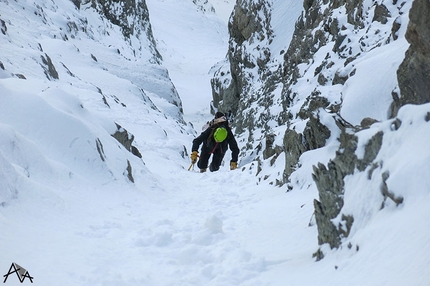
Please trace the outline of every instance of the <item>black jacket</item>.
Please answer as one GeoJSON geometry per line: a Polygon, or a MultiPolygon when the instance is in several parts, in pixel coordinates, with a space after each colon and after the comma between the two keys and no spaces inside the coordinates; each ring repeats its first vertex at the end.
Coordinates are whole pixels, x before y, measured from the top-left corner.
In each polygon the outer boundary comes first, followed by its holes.
{"type": "Polygon", "coordinates": [[[209,128],[204,131],[197,137],[193,141],[192,147],[192,151],[198,151],[199,147],[202,143],[207,147],[202,149],[202,153],[206,149],[210,153],[216,150],[224,154],[229,148],[232,152],[232,157],[231,162],[237,162],[238,160],[239,149],[237,143],[233,134],[229,126],[227,125],[216,125],[218,126],[213,126],[209,128]],[[213,137],[213,133],[216,128],[221,127],[219,126],[225,127],[228,133],[227,138],[222,142],[216,143],[213,137]]]}

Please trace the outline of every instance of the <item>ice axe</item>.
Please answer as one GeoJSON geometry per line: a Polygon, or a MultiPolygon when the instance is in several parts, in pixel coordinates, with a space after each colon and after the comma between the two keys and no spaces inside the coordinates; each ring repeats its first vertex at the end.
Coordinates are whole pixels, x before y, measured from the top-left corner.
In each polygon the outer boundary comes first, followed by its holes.
{"type": "Polygon", "coordinates": [[[194,168],[195,161],[194,163],[192,162],[188,169],[188,171],[190,171],[192,167],[193,170],[194,168]]]}

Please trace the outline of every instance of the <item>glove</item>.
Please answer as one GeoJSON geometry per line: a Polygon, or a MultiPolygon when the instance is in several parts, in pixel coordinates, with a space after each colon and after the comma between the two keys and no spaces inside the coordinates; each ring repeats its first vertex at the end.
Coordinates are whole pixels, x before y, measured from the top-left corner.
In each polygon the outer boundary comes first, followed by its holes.
{"type": "Polygon", "coordinates": [[[237,162],[230,162],[230,170],[235,170],[237,167],[237,162]]]}
{"type": "Polygon", "coordinates": [[[196,163],[197,161],[197,159],[199,156],[197,151],[193,151],[191,154],[191,160],[192,164],[196,163]]]}

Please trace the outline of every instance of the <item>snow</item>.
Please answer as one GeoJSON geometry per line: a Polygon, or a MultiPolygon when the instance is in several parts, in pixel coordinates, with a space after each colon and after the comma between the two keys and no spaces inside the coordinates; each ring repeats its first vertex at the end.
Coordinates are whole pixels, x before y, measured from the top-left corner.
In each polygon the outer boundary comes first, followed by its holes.
{"type": "Polygon", "coordinates": [[[390,45],[380,48],[376,51],[369,52],[367,57],[355,63],[354,67],[358,71],[346,83],[343,89],[342,93],[348,95],[344,97],[341,114],[347,121],[354,125],[359,125],[363,118],[368,117],[378,120],[382,120],[388,117],[388,107],[392,101],[391,93],[396,88],[397,82],[396,71],[400,64],[408,47],[408,43],[404,39],[390,45]],[[375,65],[375,61],[388,64],[375,65]],[[398,59],[395,63],[390,59],[398,59]],[[366,101],[366,105],[361,103],[366,101]]]}
{"type": "MultiPolygon", "coordinates": [[[[117,28],[107,25],[87,7],[78,12],[68,0],[41,3],[46,21],[34,13],[37,8],[30,2],[0,2],[8,32],[3,36],[0,60],[6,68],[0,71],[0,273],[6,274],[13,261],[26,268],[36,285],[365,285],[427,285],[430,278],[430,230],[427,226],[430,219],[429,143],[430,125],[427,119],[430,105],[406,106],[399,111],[400,128],[392,129],[393,122],[384,118],[385,110],[377,109],[368,98],[360,97],[361,111],[346,114],[355,122],[367,112],[382,121],[358,135],[361,149],[372,135],[379,131],[384,131],[384,142],[376,161],[380,163],[369,181],[367,171],[347,177],[344,212],[355,215],[350,237],[344,243],[353,246],[332,251],[324,244],[325,258],[317,263],[311,255],[318,249],[317,230],[313,215],[313,200],[319,196],[311,178],[312,166],[335,157],[338,134],[332,134],[327,147],[305,153],[300,159],[301,168],[292,175],[292,191],[273,186],[268,180],[256,180],[257,166],[255,162],[241,164],[235,172],[228,169],[229,152],[220,172],[199,174],[195,168],[188,172],[191,142],[203,123],[212,117],[209,113],[211,68],[225,58],[228,39],[226,21],[235,1],[229,0],[211,2],[217,12],[199,10],[189,0],[147,0],[155,40],[163,59],[162,66],[152,63],[150,50],[141,50],[136,60],[117,28]],[[131,154],[110,135],[116,130],[115,122],[135,136],[134,144],[142,154],[141,159],[131,154]],[[66,20],[84,19],[88,20],[93,37],[77,30],[75,39],[62,40],[60,34],[67,30],[66,20]],[[380,178],[385,171],[391,174],[386,182],[391,192],[404,198],[404,203],[397,207],[389,198],[381,211],[380,178]],[[40,55],[46,53],[51,57],[59,74],[59,80],[48,81],[39,63],[40,55]],[[173,88],[177,90],[183,105],[185,122],[181,122],[173,88]],[[129,161],[135,183],[128,181],[126,169],[129,161]],[[24,74],[27,80],[19,79],[12,74],[24,74]]],[[[346,88],[345,106],[353,109],[356,94],[369,75],[357,73],[346,88]]],[[[265,176],[282,175],[285,161],[280,157],[272,167],[263,161],[265,176]]],[[[407,47],[403,44],[386,46],[385,53],[372,58],[384,61],[389,54],[398,57],[407,47]]],[[[302,5],[273,1],[277,9],[292,7],[291,15],[298,15],[302,5]]],[[[394,86],[392,74],[378,86],[378,92],[388,93],[394,86]]],[[[21,285],[16,276],[10,275],[4,285],[21,285]]],[[[282,21],[296,21],[288,17],[274,19],[279,35],[282,21]]],[[[372,61],[364,59],[356,65],[370,66],[372,61]]],[[[281,41],[274,41],[274,49],[283,49],[281,41]]],[[[334,124],[327,114],[323,119],[327,125],[334,124]]],[[[284,34],[291,37],[291,24],[284,34]]]]}
{"type": "Polygon", "coordinates": [[[210,103],[212,96],[210,81],[212,76],[209,72],[214,65],[225,58],[228,46],[228,33],[226,24],[221,19],[223,14],[218,17],[216,11],[222,13],[232,7],[233,1],[215,1],[217,8],[214,13],[210,11],[201,12],[191,1],[181,0],[147,0],[153,32],[157,40],[158,49],[163,56],[163,65],[169,69],[169,74],[175,85],[187,110],[185,110],[185,118],[193,123],[197,120],[205,122],[210,119],[210,103]]]}

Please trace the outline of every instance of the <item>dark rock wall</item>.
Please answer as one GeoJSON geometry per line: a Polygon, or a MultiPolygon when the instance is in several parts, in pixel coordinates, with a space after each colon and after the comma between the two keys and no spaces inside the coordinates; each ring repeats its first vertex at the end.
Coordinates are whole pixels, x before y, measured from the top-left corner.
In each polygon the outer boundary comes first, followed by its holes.
{"type": "Polygon", "coordinates": [[[227,54],[228,64],[217,71],[214,76],[211,82],[212,86],[214,104],[216,108],[224,112],[231,111],[235,117],[234,123],[238,133],[242,133],[246,130],[251,131],[257,127],[264,128],[265,120],[260,117],[271,116],[266,114],[256,113],[250,110],[250,106],[257,101],[263,106],[267,107],[271,105],[270,99],[264,98],[262,93],[273,88],[279,80],[279,76],[270,72],[268,64],[271,58],[270,50],[268,47],[273,37],[270,25],[271,17],[270,11],[271,7],[269,1],[261,0],[239,0],[236,4],[228,25],[230,35],[229,48],[227,54]],[[256,90],[254,83],[258,80],[263,86],[256,90]]]}
{"type": "Polygon", "coordinates": [[[400,107],[406,104],[421,104],[430,102],[430,13],[430,2],[426,0],[415,0],[409,14],[410,20],[405,37],[410,44],[410,46],[406,53],[405,58],[397,72],[400,94],[393,93],[393,97],[394,101],[391,108],[391,116],[395,117],[400,107]]]}
{"type": "MultiPolygon", "coordinates": [[[[284,56],[282,75],[283,88],[282,97],[283,109],[285,113],[282,118],[298,118],[302,120],[310,120],[313,124],[307,124],[306,132],[299,132],[301,136],[296,136],[296,140],[285,141],[284,148],[286,152],[286,165],[284,173],[284,181],[288,182],[291,174],[296,168],[301,153],[307,151],[322,147],[330,136],[329,127],[324,127],[320,120],[321,112],[327,111],[335,118],[339,118],[342,107],[341,88],[338,87],[343,85],[355,74],[354,61],[367,52],[390,42],[396,40],[393,34],[382,35],[376,43],[369,40],[373,33],[380,33],[379,29],[371,27],[373,23],[392,24],[397,23],[384,5],[375,3],[373,9],[367,9],[365,14],[362,0],[348,1],[325,1],[305,1],[303,14],[296,23],[295,33],[287,51],[284,56]],[[304,65],[317,65],[311,76],[317,79],[318,84],[313,91],[308,94],[299,114],[291,114],[290,109],[299,102],[303,94],[298,94],[295,88],[299,79],[305,77],[298,67],[304,65]],[[332,91],[338,90],[339,100],[335,102],[327,100],[327,95],[329,86],[335,87],[332,91]],[[324,60],[319,63],[315,64],[315,58],[322,48],[331,47],[325,56],[324,60]],[[287,144],[299,145],[304,137],[309,144],[303,144],[300,153],[295,153],[287,144]],[[342,22],[337,17],[343,9],[347,20],[342,22]],[[358,40],[354,38],[354,34],[364,34],[358,40]]],[[[288,128],[285,135],[290,137],[292,131],[288,128]]],[[[391,31],[397,31],[399,27],[394,27],[391,31]]],[[[307,70],[308,77],[312,70],[307,70]]]]}
{"type": "MultiPolygon", "coordinates": [[[[148,9],[145,0],[91,0],[91,6],[98,11],[104,17],[113,24],[119,26],[121,29],[125,39],[130,40],[131,36],[148,39],[150,44],[150,48],[152,51],[154,63],[161,63],[161,56],[157,50],[151,27],[148,9]]],[[[79,0],[74,0],[75,5],[79,3],[79,0]]],[[[80,7],[80,4],[76,6],[80,7]]]]}
{"type": "MultiPolygon", "coordinates": [[[[272,10],[275,1],[242,0],[237,2],[229,22],[230,39],[226,62],[214,75],[212,80],[213,106],[225,112],[231,110],[235,116],[233,123],[236,133],[244,137],[242,153],[250,160],[267,159],[267,154],[279,154],[279,150],[284,151],[286,160],[284,172],[280,181],[289,184],[291,174],[297,169],[300,156],[304,152],[323,147],[331,135],[340,132],[323,125],[328,121],[326,117],[339,117],[342,107],[342,87],[355,73],[354,62],[368,52],[396,40],[401,23],[396,20],[397,15],[390,12],[383,3],[363,4],[362,0],[348,1],[344,0],[304,1],[302,14],[296,22],[292,39],[286,39],[286,49],[275,55],[271,47],[275,35],[271,25],[272,14],[281,12],[272,10]],[[313,89],[298,91],[296,86],[306,84],[302,79],[311,77],[318,80],[313,89]],[[274,136],[272,147],[265,144],[267,136],[274,136]],[[336,100],[328,99],[327,93],[339,93],[336,100]],[[306,121],[306,129],[295,128],[302,121],[306,121]],[[380,32],[379,24],[387,25],[386,32],[380,32]],[[315,58],[324,59],[316,64],[315,58]],[[282,106],[280,110],[273,106],[282,106]],[[284,128],[284,133],[277,131],[284,128]]],[[[397,5],[397,14],[401,14],[402,2],[390,3],[391,7],[397,5]]]]}
{"type": "MultiPolygon", "coordinates": [[[[378,119],[363,116],[361,124],[351,124],[341,116],[342,106],[342,88],[356,73],[356,62],[370,52],[404,38],[404,13],[409,11],[410,3],[405,1],[321,0],[304,0],[302,14],[296,22],[295,31],[286,51],[282,51],[282,62],[275,60],[280,57],[269,49],[275,33],[271,29],[272,1],[251,1],[239,0],[230,19],[229,28],[231,38],[226,64],[216,72],[212,82],[214,107],[233,111],[236,116],[234,123],[237,133],[243,136],[244,153],[259,162],[272,156],[276,159],[281,153],[285,154],[285,166],[281,185],[287,183],[290,190],[290,176],[299,167],[300,156],[305,152],[325,146],[328,139],[339,133],[339,149],[334,158],[326,164],[319,163],[314,167],[313,178],[319,193],[319,199],[314,202],[319,244],[326,244],[336,249],[349,234],[354,221],[353,217],[342,212],[345,183],[344,178],[357,172],[371,172],[380,166],[380,162],[374,162],[383,143],[384,133],[376,129],[372,137],[366,144],[363,158],[356,155],[359,132],[372,126],[378,119]],[[279,133],[273,134],[273,125],[284,129],[282,143],[279,145],[279,133]],[[282,110],[275,114],[270,107],[282,105],[282,110]],[[298,91],[297,85],[308,85],[314,87],[298,91]],[[338,226],[332,222],[335,218],[341,222],[338,226]],[[257,15],[266,15],[265,19],[259,19],[257,15]],[[339,97],[333,98],[332,93],[337,93],[339,97]],[[323,60],[316,63],[316,58],[323,60]]],[[[397,72],[398,89],[393,85],[393,105],[387,107],[387,113],[394,119],[399,108],[407,103],[422,104],[430,101],[430,28],[429,24],[430,2],[426,0],[415,0],[409,14],[410,20],[406,34],[410,47],[397,72]]],[[[385,189],[388,173],[373,179],[381,181],[381,199],[389,197],[399,205],[403,199],[397,197],[385,189]]]]}

